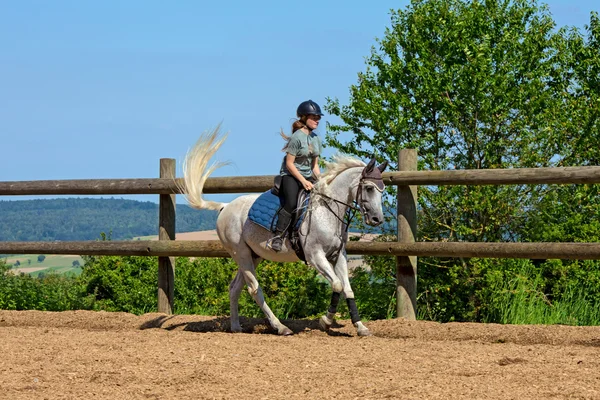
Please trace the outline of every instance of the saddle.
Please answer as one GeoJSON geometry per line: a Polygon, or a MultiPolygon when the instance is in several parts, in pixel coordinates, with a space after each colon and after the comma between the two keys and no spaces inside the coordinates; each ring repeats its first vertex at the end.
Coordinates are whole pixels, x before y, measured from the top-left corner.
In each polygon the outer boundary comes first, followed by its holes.
{"type": "MultiPolygon", "coordinates": [[[[283,208],[282,201],[279,196],[275,195],[271,189],[263,193],[255,200],[248,213],[248,218],[257,225],[274,233],[280,210],[283,208]]],[[[301,189],[298,198],[296,212],[288,230],[285,235],[289,238],[293,248],[299,258],[305,262],[304,252],[300,244],[299,235],[298,231],[305,216],[311,193],[301,189]]]]}

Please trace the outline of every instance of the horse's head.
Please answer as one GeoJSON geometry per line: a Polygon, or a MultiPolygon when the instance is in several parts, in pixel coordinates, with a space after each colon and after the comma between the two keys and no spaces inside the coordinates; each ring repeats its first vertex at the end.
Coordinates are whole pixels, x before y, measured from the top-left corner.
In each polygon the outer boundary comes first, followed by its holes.
{"type": "Polygon", "coordinates": [[[375,167],[376,161],[374,157],[363,170],[359,182],[356,200],[359,206],[365,223],[372,226],[379,226],[384,220],[382,202],[382,195],[385,188],[382,177],[382,173],[387,166],[387,160],[375,167]]]}

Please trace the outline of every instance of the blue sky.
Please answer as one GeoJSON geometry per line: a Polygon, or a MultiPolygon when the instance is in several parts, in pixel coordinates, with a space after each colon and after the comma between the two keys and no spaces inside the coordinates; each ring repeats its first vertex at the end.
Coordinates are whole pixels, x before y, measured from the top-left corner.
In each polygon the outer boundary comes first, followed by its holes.
{"type": "MultiPolygon", "coordinates": [[[[222,123],[223,129],[231,133],[215,159],[233,163],[214,174],[219,176],[276,174],[280,166],[282,141],[277,133],[281,127],[288,133],[298,102],[311,98],[323,106],[327,97],[336,97],[345,102],[359,72],[365,70],[364,59],[389,24],[389,10],[405,7],[409,1],[322,1],[304,0],[300,2],[268,1],[162,1],[0,0],[0,141],[2,162],[0,181],[64,179],[135,178],[157,178],[160,158],[176,158],[179,165],[185,153],[201,132],[222,123]]],[[[590,11],[600,9],[595,0],[552,0],[547,2],[558,26],[572,25],[582,28],[589,20],[590,11]]],[[[115,196],[156,202],[158,196],[115,196]]],[[[3,196],[0,201],[34,198],[3,196]]],[[[323,137],[325,124],[323,120],[320,133],[323,137]]],[[[227,196],[210,196],[225,201],[227,196]]]]}

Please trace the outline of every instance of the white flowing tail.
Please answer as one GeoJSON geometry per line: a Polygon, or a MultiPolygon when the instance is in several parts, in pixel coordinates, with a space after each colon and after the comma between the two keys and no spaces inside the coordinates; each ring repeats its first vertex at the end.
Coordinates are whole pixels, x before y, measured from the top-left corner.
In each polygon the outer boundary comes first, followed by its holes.
{"type": "Polygon", "coordinates": [[[182,193],[191,207],[198,209],[220,210],[229,203],[217,202],[204,200],[202,196],[203,187],[207,178],[218,168],[228,164],[227,162],[216,162],[207,169],[208,162],[224,142],[227,136],[226,134],[219,138],[220,128],[219,124],[214,130],[203,133],[193,147],[188,151],[182,165],[183,171],[183,185],[178,185],[182,193]]]}

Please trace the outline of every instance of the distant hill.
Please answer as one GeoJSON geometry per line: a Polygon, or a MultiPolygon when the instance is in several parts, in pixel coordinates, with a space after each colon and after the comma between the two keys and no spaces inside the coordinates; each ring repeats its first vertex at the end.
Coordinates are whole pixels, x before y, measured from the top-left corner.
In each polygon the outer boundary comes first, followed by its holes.
{"type": "MultiPolygon", "coordinates": [[[[156,235],[158,230],[158,203],[110,198],[68,198],[66,199],[52,199],[5,201],[0,201],[0,241],[69,241],[98,239],[101,233],[111,234],[112,240],[124,240],[139,236],[156,235]]],[[[207,210],[195,210],[186,205],[176,204],[176,232],[185,232],[215,229],[217,212],[207,210]]]]}

